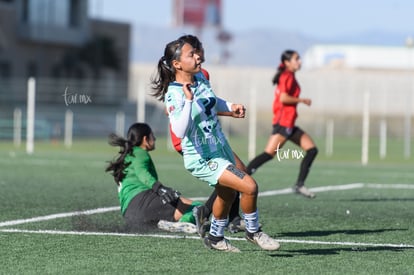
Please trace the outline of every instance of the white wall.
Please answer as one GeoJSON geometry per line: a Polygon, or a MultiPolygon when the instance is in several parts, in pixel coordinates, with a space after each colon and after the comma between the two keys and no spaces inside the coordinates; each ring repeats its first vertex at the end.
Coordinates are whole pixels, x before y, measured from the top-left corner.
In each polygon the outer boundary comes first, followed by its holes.
{"type": "MultiPolygon", "coordinates": [[[[309,109],[318,113],[335,113],[360,114],[362,107],[362,94],[368,91],[372,94],[370,104],[372,114],[404,115],[408,108],[414,108],[414,72],[391,71],[345,70],[302,70],[297,73],[297,78],[302,89],[301,97],[310,97],[313,101],[312,107],[300,106],[301,111],[309,109]]],[[[232,102],[237,102],[249,105],[251,88],[257,92],[257,105],[259,112],[270,112],[273,99],[274,87],[271,82],[276,69],[270,68],[260,68],[238,67],[213,66],[206,68],[210,74],[212,85],[217,95],[232,102]]],[[[135,64],[131,66],[130,87],[129,98],[135,102],[139,81],[143,82],[146,89],[146,99],[150,102],[158,102],[150,95],[150,80],[155,70],[155,65],[141,64],[135,64]]]]}
{"type": "Polygon", "coordinates": [[[304,69],[316,69],[334,67],[349,68],[380,69],[405,70],[409,69],[414,70],[414,47],[389,47],[369,46],[335,45],[317,45],[310,48],[303,56],[303,61],[304,69]]]}

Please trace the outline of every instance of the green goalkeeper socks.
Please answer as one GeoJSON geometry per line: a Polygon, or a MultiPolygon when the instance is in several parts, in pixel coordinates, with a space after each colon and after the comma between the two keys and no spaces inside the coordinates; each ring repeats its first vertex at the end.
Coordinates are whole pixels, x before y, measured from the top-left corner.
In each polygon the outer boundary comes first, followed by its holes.
{"type": "Polygon", "coordinates": [[[195,224],[195,219],[193,215],[192,209],[196,206],[202,205],[202,203],[197,201],[193,201],[191,205],[186,211],[183,215],[179,220],[181,222],[186,222],[195,224]]]}

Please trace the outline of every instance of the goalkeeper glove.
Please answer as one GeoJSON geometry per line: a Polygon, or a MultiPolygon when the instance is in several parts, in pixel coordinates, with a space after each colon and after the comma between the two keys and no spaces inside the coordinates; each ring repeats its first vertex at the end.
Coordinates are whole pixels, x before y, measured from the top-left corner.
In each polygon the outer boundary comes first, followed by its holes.
{"type": "Polygon", "coordinates": [[[152,188],[153,191],[159,195],[161,199],[163,204],[171,203],[175,203],[179,198],[181,194],[181,193],[176,190],[173,189],[162,185],[160,182],[155,182],[152,188]]]}

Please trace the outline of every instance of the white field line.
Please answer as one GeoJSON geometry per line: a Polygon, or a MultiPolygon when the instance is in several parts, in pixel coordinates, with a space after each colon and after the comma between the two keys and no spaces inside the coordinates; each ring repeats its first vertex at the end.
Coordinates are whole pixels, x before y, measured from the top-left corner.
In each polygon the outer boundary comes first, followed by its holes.
{"type": "MultiPolygon", "coordinates": [[[[51,166],[49,165],[56,166],[66,166],[75,164],[77,163],[69,160],[56,160],[50,161],[52,160],[38,159],[19,159],[19,164],[27,164],[39,166],[51,166]]],[[[88,167],[92,166],[95,167],[105,167],[106,163],[102,161],[88,161],[88,167]]],[[[15,165],[14,163],[7,159],[0,159],[0,163],[2,164],[9,165],[15,165]]],[[[80,165],[84,165],[83,161],[78,163],[80,165]]]]}
{"type": "MultiPolygon", "coordinates": [[[[351,184],[342,185],[334,186],[328,186],[309,188],[309,189],[314,192],[338,191],[355,189],[363,188],[365,184],[361,183],[355,183],[351,184]]],[[[276,190],[260,192],[258,196],[269,196],[285,194],[289,194],[294,192],[292,188],[288,188],[284,189],[276,190]]]]}
{"type": "MultiPolygon", "coordinates": [[[[334,186],[328,186],[309,188],[312,192],[317,192],[338,191],[356,189],[364,187],[364,183],[354,183],[350,184],[334,186]]],[[[259,192],[259,197],[271,196],[278,195],[289,194],[294,193],[293,189],[291,188],[287,188],[283,189],[275,190],[259,192]]],[[[201,197],[197,197],[199,198],[190,198],[194,200],[199,200],[203,201],[207,199],[208,198],[201,197]]],[[[412,187],[414,188],[414,184],[412,187]]],[[[371,187],[374,188],[376,187],[371,187]]]]}
{"type": "MultiPolygon", "coordinates": [[[[113,207],[101,208],[89,210],[63,213],[55,214],[44,216],[35,217],[27,219],[23,219],[0,222],[0,227],[3,227],[16,225],[35,222],[50,220],[59,218],[63,218],[82,215],[88,215],[108,212],[115,211],[119,211],[120,207],[118,205],[113,207]]],[[[414,185],[404,184],[373,184],[355,183],[350,184],[333,186],[326,186],[320,187],[310,188],[311,191],[318,192],[334,191],[355,189],[367,187],[370,188],[382,189],[386,188],[393,189],[414,189],[414,185]]],[[[293,193],[293,190],[290,188],[283,189],[270,191],[259,192],[259,196],[270,196],[275,195],[288,194],[293,193]]],[[[204,201],[208,199],[205,197],[197,197],[195,198],[190,198],[193,200],[197,200],[204,201]]]]}
{"type": "MultiPolygon", "coordinates": [[[[102,232],[69,231],[49,230],[33,230],[11,229],[0,229],[0,232],[11,233],[41,234],[62,235],[69,235],[92,236],[108,236],[131,237],[148,237],[157,238],[180,239],[194,239],[199,240],[200,236],[178,235],[150,234],[140,234],[124,233],[102,232]]],[[[348,242],[333,242],[323,241],[305,240],[283,239],[277,239],[278,242],[283,243],[292,243],[313,244],[328,245],[351,246],[380,247],[401,248],[414,248],[414,245],[408,244],[401,244],[379,243],[370,243],[348,242]]],[[[230,240],[239,241],[245,241],[245,238],[235,237],[226,237],[230,240]]]]}
{"type": "Polygon", "coordinates": [[[330,245],[351,246],[357,246],[378,247],[383,247],[402,248],[414,248],[414,245],[410,244],[399,244],[379,243],[368,243],[348,242],[334,242],[322,241],[302,240],[292,240],[282,239],[277,241],[287,243],[296,243],[313,244],[330,245]]]}
{"type": "Polygon", "coordinates": [[[365,187],[369,188],[378,189],[414,189],[414,185],[406,184],[365,184],[365,187]]]}
{"type": "Polygon", "coordinates": [[[23,219],[7,221],[3,222],[0,223],[0,227],[23,224],[28,223],[43,221],[51,220],[54,219],[63,218],[82,215],[87,215],[103,213],[113,211],[119,210],[121,208],[118,206],[114,207],[111,207],[94,209],[90,210],[80,211],[71,212],[55,214],[43,216],[35,217],[27,219],[23,219]]]}

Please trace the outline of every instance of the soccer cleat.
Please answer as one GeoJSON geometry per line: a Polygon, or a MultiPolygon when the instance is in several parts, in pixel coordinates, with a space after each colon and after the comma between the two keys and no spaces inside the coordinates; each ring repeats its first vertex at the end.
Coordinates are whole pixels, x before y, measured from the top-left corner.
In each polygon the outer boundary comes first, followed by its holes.
{"type": "MultiPolygon", "coordinates": [[[[230,233],[233,233],[244,232],[246,228],[246,224],[244,220],[239,217],[236,217],[228,224],[227,229],[230,233]]],[[[262,225],[260,222],[259,224],[259,229],[263,228],[262,227],[262,225]]]]}
{"type": "Polygon", "coordinates": [[[239,217],[236,217],[228,224],[227,228],[230,233],[237,233],[245,230],[245,221],[243,220],[239,217]]]}
{"type": "Polygon", "coordinates": [[[208,216],[206,216],[206,211],[205,206],[201,205],[202,206],[197,206],[193,208],[193,215],[195,219],[196,225],[196,229],[201,238],[204,238],[206,234],[210,227],[210,225],[208,221],[208,216]]]}
{"type": "Polygon", "coordinates": [[[196,225],[186,222],[172,222],[164,220],[160,220],[157,225],[158,228],[165,231],[176,233],[185,233],[192,234],[197,233],[197,230],[196,225]]]}
{"type": "Polygon", "coordinates": [[[267,250],[271,251],[276,250],[280,248],[280,244],[274,239],[269,236],[265,233],[261,231],[259,231],[255,233],[250,233],[246,232],[246,239],[251,242],[258,245],[260,247],[265,250],[267,250]]]}
{"type": "Polygon", "coordinates": [[[315,198],[316,195],[304,186],[295,186],[294,189],[295,193],[302,195],[308,198],[315,198]]]}
{"type": "Polygon", "coordinates": [[[222,240],[215,243],[211,241],[208,237],[205,237],[204,240],[204,245],[208,248],[215,250],[226,252],[239,252],[241,251],[237,248],[231,245],[229,241],[227,239],[223,238],[222,240]]]}

